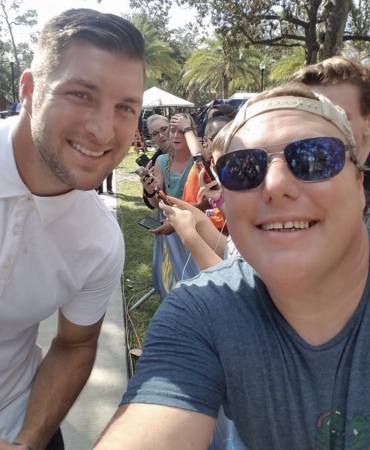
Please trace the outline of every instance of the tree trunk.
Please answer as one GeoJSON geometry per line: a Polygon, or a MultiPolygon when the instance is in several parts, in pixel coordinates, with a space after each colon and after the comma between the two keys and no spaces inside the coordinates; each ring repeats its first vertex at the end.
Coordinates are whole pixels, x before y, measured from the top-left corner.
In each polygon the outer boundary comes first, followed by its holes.
{"type": "Polygon", "coordinates": [[[228,78],[224,73],[223,78],[223,98],[226,99],[229,97],[229,80],[228,78]]]}
{"type": "Polygon", "coordinates": [[[320,48],[319,57],[320,61],[336,55],[343,47],[343,35],[345,28],[349,11],[351,0],[326,0],[326,7],[328,14],[326,21],[326,29],[320,48]]]}
{"type": "Polygon", "coordinates": [[[305,64],[308,65],[313,64],[317,62],[317,57],[319,50],[319,43],[317,37],[317,21],[318,11],[321,4],[323,0],[312,0],[310,3],[309,16],[308,25],[306,29],[305,54],[305,64]]]}

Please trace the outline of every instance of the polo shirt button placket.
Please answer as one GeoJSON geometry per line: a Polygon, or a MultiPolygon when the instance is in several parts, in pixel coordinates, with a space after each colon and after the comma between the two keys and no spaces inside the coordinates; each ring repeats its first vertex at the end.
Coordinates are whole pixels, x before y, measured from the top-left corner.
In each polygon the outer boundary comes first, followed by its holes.
{"type": "Polygon", "coordinates": [[[11,257],[7,257],[9,258],[4,262],[3,267],[3,268],[8,269],[11,267],[12,260],[11,257]]]}
{"type": "Polygon", "coordinates": [[[16,235],[14,236],[19,235],[21,228],[17,223],[13,228],[13,234],[16,235]]]}
{"type": "Polygon", "coordinates": [[[4,252],[3,256],[0,253],[0,296],[4,292],[6,285],[9,283],[11,275],[13,263],[21,247],[21,232],[23,223],[26,219],[27,213],[33,201],[32,195],[28,195],[19,199],[14,210],[11,215],[9,222],[10,227],[5,236],[2,248],[4,252]],[[15,224],[11,224],[13,218],[15,224]]]}

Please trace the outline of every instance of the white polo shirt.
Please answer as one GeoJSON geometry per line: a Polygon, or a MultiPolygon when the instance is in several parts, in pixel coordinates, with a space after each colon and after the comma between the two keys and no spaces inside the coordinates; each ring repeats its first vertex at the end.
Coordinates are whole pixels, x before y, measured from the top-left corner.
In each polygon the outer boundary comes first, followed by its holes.
{"type": "Polygon", "coordinates": [[[108,301],[122,274],[124,258],[124,244],[120,228],[95,191],[84,192],[75,190],[63,195],[51,197],[39,197],[32,194],[22,181],[16,167],[12,145],[12,130],[18,117],[0,120],[0,438],[13,440],[21,427],[32,380],[41,360],[41,350],[36,343],[39,322],[47,318],[60,308],[66,318],[75,324],[88,325],[96,323],[106,311],[108,301]]]}

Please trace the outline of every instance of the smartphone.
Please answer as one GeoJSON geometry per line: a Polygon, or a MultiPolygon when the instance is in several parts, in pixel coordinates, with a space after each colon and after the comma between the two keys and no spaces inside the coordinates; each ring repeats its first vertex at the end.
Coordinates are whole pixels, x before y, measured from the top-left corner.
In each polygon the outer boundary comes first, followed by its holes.
{"type": "Polygon", "coordinates": [[[150,216],[145,216],[145,217],[140,220],[139,220],[138,224],[148,229],[154,229],[159,227],[163,224],[159,221],[155,219],[150,216]]]}
{"type": "Polygon", "coordinates": [[[135,161],[138,165],[142,167],[146,167],[150,160],[147,155],[143,154],[139,156],[135,161]]]}
{"type": "Polygon", "coordinates": [[[135,173],[141,177],[142,176],[146,174],[147,176],[151,175],[149,171],[143,166],[140,166],[139,168],[135,170],[135,173]]]}
{"type": "Polygon", "coordinates": [[[149,179],[147,178],[152,178],[152,180],[157,182],[158,183],[160,182],[155,178],[153,174],[146,169],[145,167],[141,166],[139,168],[135,170],[135,172],[137,175],[141,177],[141,176],[146,175],[144,179],[145,180],[149,179]]]}
{"type": "Polygon", "coordinates": [[[157,187],[155,187],[155,194],[158,200],[165,202],[163,203],[170,206],[172,205],[168,202],[166,195],[163,190],[162,190],[157,187]]]}
{"type": "MultiPolygon", "coordinates": [[[[195,155],[194,154],[193,158],[199,170],[199,171],[203,168],[205,169],[204,178],[205,183],[209,183],[216,180],[216,179],[208,163],[204,158],[202,154],[199,153],[195,155]]],[[[218,184],[216,185],[211,187],[211,190],[216,190],[220,189],[219,185],[218,184]]]]}

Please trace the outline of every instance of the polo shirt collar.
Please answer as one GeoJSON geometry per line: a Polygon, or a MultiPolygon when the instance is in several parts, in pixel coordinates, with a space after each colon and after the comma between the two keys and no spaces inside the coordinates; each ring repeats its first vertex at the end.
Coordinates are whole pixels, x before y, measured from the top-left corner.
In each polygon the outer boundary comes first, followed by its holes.
{"type": "Polygon", "coordinates": [[[34,201],[39,214],[42,226],[46,227],[65,213],[71,206],[81,195],[83,191],[73,190],[63,195],[47,197],[42,197],[32,194],[27,186],[23,182],[17,169],[13,151],[11,134],[16,121],[12,119],[5,119],[3,120],[10,121],[8,125],[0,130],[0,199],[3,198],[30,196],[34,201]]]}
{"type": "Polygon", "coordinates": [[[41,223],[44,228],[65,214],[75,202],[81,195],[83,191],[73,190],[63,195],[48,197],[42,197],[31,194],[35,202],[36,207],[40,216],[41,223]]]}

